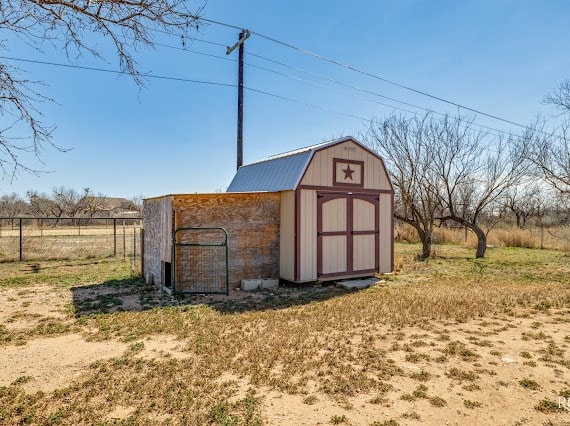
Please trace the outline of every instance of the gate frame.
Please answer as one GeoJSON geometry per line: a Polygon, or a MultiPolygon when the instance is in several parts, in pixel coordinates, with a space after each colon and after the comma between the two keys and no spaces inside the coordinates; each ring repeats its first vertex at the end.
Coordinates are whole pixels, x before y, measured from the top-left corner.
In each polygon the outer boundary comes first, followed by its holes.
{"type": "Polygon", "coordinates": [[[228,296],[229,294],[229,261],[228,238],[228,234],[227,230],[221,227],[184,227],[175,229],[172,235],[172,261],[171,265],[172,283],[172,294],[222,294],[228,296]],[[221,291],[207,292],[202,291],[198,292],[186,291],[176,291],[176,268],[177,264],[176,251],[176,247],[185,247],[183,246],[206,247],[225,247],[225,274],[226,288],[225,292],[221,291]],[[178,231],[197,231],[204,230],[221,230],[224,234],[224,242],[221,244],[217,244],[185,243],[177,243],[176,238],[178,231]]]}

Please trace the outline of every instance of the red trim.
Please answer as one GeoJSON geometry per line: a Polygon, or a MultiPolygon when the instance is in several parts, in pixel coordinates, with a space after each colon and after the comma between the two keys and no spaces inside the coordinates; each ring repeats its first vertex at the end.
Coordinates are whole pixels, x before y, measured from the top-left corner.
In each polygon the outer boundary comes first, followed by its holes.
{"type": "MultiPolygon", "coordinates": [[[[340,236],[345,235],[348,233],[345,231],[324,231],[322,232],[318,232],[318,236],[340,236]]],[[[316,225],[319,226],[319,224],[316,225]]]]}
{"type": "MultiPolygon", "coordinates": [[[[319,277],[321,272],[322,266],[322,239],[323,235],[322,226],[322,204],[333,199],[334,198],[327,199],[328,197],[323,196],[317,193],[317,277],[319,277]]],[[[342,236],[347,233],[343,233],[342,236]]]]}
{"type": "Polygon", "coordinates": [[[366,231],[352,231],[352,235],[371,235],[378,234],[378,226],[376,226],[376,230],[366,231]]]}
{"type": "MultiPolygon", "coordinates": [[[[375,223],[375,227],[377,231],[375,237],[376,254],[376,258],[375,265],[378,272],[380,271],[380,254],[381,256],[380,249],[380,221],[379,217],[380,213],[380,195],[376,199],[376,208],[375,223]]],[[[392,231],[393,234],[393,228],[392,231]]]]}
{"type": "MultiPolygon", "coordinates": [[[[304,189],[322,191],[347,191],[347,189],[340,188],[336,187],[321,186],[313,185],[299,185],[297,189],[304,189]]],[[[367,194],[371,194],[378,195],[383,193],[388,194],[393,194],[393,190],[373,189],[357,188],[358,193],[367,194]]],[[[346,194],[346,192],[343,193],[346,194]]]]}
{"type": "Polygon", "coordinates": [[[364,161],[350,160],[347,159],[333,158],[333,186],[353,187],[364,188],[364,161]],[[351,164],[355,165],[360,166],[360,183],[355,183],[339,182],[337,179],[337,164],[340,163],[351,164]]]}
{"type": "MultiPolygon", "coordinates": [[[[327,202],[337,199],[347,199],[347,210],[348,208],[349,198],[348,194],[344,193],[335,192],[321,193],[317,192],[317,277],[321,276],[322,266],[323,266],[322,251],[322,236],[347,236],[347,254],[349,248],[348,246],[350,238],[349,237],[349,230],[348,215],[347,218],[347,225],[345,231],[331,231],[323,232],[322,209],[322,205],[327,202]]],[[[347,269],[349,266],[347,261],[347,263],[347,269]]]]}
{"type": "Polygon", "coordinates": [[[347,240],[347,271],[353,273],[353,262],[354,258],[353,249],[353,235],[352,237],[353,229],[353,223],[354,219],[353,210],[353,198],[350,194],[347,197],[347,229],[348,233],[347,240]]]}
{"type": "MultiPolygon", "coordinates": [[[[391,190],[380,190],[380,192],[394,192],[393,186],[384,161],[377,153],[373,151],[368,147],[355,139],[351,137],[347,137],[329,145],[326,145],[320,148],[313,150],[301,177],[298,182],[297,189],[301,188],[306,185],[301,185],[302,182],[313,160],[315,153],[346,142],[352,142],[380,160],[385,174],[388,182],[390,186],[391,190]]],[[[308,187],[304,189],[320,189],[318,188],[310,188],[308,187]]]]}
{"type": "Polygon", "coordinates": [[[352,272],[322,274],[318,276],[319,280],[323,278],[333,279],[337,278],[356,277],[365,276],[372,273],[376,273],[379,271],[376,269],[370,269],[368,270],[364,270],[352,272]]]}
{"type": "Polygon", "coordinates": [[[294,192],[294,197],[295,199],[294,203],[295,215],[295,229],[294,242],[295,246],[294,261],[294,275],[295,281],[300,281],[300,275],[300,239],[301,231],[300,233],[301,219],[300,210],[301,190],[297,188],[294,192]]]}
{"type": "MultiPolygon", "coordinates": [[[[309,165],[312,160],[314,153],[327,149],[333,146],[351,141],[372,155],[379,159],[380,159],[389,184],[393,192],[393,186],[383,159],[377,153],[373,151],[368,147],[355,139],[351,137],[347,137],[346,139],[342,139],[336,143],[316,149],[314,150],[310,160],[309,165]]],[[[299,182],[302,182],[302,178],[299,182]]],[[[307,168],[308,170],[308,165],[307,168]]],[[[304,173],[303,176],[304,178],[304,173]]]]}
{"type": "Polygon", "coordinates": [[[391,248],[391,269],[390,273],[394,271],[394,193],[392,193],[391,196],[391,248]]]}
{"type": "Polygon", "coordinates": [[[334,192],[317,192],[317,279],[336,277],[353,276],[356,274],[365,274],[375,272],[379,272],[379,255],[380,251],[379,246],[379,194],[358,194],[334,192]],[[329,236],[344,236],[345,234],[347,238],[347,270],[332,273],[322,274],[323,262],[323,257],[322,238],[329,236]],[[322,207],[324,203],[344,197],[347,201],[347,218],[346,231],[331,231],[323,232],[322,207]],[[354,271],[354,243],[353,239],[355,235],[375,235],[375,269],[360,270],[354,271]],[[354,199],[360,199],[369,202],[374,205],[375,211],[375,229],[364,231],[353,231],[353,203],[354,199]]]}

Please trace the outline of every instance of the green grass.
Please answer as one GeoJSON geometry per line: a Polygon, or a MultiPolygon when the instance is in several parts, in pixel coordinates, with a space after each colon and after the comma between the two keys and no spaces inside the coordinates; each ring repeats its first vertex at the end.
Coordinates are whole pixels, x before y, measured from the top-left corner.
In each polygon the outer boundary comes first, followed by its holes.
{"type": "Polygon", "coordinates": [[[536,390],[540,389],[540,385],[535,381],[531,379],[527,378],[525,378],[519,382],[520,385],[525,388],[531,390],[536,390]]]}

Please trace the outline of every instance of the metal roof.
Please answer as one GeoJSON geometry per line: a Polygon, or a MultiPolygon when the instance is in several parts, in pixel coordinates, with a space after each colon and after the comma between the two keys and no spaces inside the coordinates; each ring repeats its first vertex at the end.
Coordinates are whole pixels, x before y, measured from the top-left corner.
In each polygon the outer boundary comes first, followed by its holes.
{"type": "Polygon", "coordinates": [[[226,192],[252,192],[257,191],[276,192],[296,189],[315,151],[317,150],[349,140],[356,141],[353,137],[346,137],[275,155],[263,160],[245,165],[239,168],[228,188],[226,192]]]}

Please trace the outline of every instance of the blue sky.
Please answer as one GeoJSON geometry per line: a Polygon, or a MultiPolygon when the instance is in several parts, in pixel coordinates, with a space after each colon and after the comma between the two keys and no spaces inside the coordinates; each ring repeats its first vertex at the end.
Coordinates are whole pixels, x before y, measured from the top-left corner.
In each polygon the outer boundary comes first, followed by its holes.
{"type": "MultiPolygon", "coordinates": [[[[234,2],[210,0],[204,9],[204,17],[241,26],[334,59],[397,82],[520,123],[530,123],[539,111],[554,112],[540,103],[544,95],[565,78],[570,78],[569,31],[570,2],[513,0],[433,1],[250,1],[234,2]]],[[[235,172],[236,89],[160,80],[148,80],[141,91],[128,77],[27,63],[14,63],[27,71],[26,77],[47,83],[42,92],[57,102],[40,104],[46,122],[55,124],[54,143],[71,151],[61,152],[47,146],[41,157],[43,165],[30,158],[28,165],[48,171],[39,177],[22,173],[14,181],[0,180],[0,193],[23,193],[30,189],[49,192],[55,186],[65,185],[80,190],[85,187],[110,196],[153,196],[171,193],[211,192],[225,190],[235,172]]],[[[364,118],[383,117],[402,111],[376,103],[399,104],[343,87],[248,55],[253,53],[383,95],[445,113],[457,114],[456,108],[336,66],[252,35],[246,42],[246,63],[264,67],[335,89],[331,91],[249,66],[245,67],[245,86],[364,118]],[[337,92],[349,91],[357,97],[337,92]]],[[[246,163],[295,148],[346,135],[359,135],[366,127],[366,121],[246,91],[244,115],[244,158],[246,163]]],[[[152,50],[141,50],[136,57],[142,70],[168,76],[236,84],[237,63],[159,46],[152,50]]],[[[41,54],[8,37],[9,56],[57,62],[69,63],[60,46],[46,46],[41,54]]],[[[196,37],[232,46],[239,31],[216,25],[203,25],[196,37]]],[[[84,56],[71,63],[117,69],[116,61],[104,40],[95,40],[101,45],[108,63],[84,56]]],[[[188,49],[226,57],[224,48],[195,41],[188,49]]],[[[509,125],[479,116],[476,122],[508,131],[509,125]]],[[[182,47],[179,39],[157,34],[156,42],[182,47]]],[[[228,58],[237,59],[237,52],[228,58]]]]}

